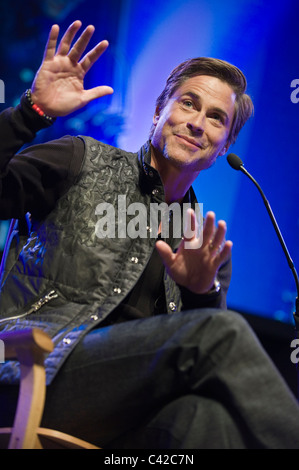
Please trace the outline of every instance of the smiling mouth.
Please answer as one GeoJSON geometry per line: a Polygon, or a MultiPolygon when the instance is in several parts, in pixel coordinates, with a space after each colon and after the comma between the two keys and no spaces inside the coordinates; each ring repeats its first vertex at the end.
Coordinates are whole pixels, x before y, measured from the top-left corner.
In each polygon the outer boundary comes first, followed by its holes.
{"type": "Polygon", "coordinates": [[[189,137],[184,135],[175,134],[177,138],[184,140],[185,142],[186,143],[201,149],[204,149],[204,145],[189,137]]]}

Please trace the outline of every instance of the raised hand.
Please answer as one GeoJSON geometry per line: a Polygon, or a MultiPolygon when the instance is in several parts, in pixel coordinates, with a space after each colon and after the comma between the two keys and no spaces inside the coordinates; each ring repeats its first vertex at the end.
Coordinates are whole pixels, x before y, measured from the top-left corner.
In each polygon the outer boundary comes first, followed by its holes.
{"type": "Polygon", "coordinates": [[[84,106],[94,99],[113,93],[113,89],[108,86],[97,86],[88,90],[84,90],[84,78],[86,74],[93,65],[108,47],[108,42],[105,40],[99,43],[81,58],[94,32],[94,27],[90,25],[83,32],[72,47],[71,45],[73,40],[81,25],[81,21],[75,21],[67,30],[62,38],[56,51],[57,42],[59,31],[59,25],[53,25],[50,31],[42,63],[36,75],[32,85],[32,101],[38,105],[46,114],[53,117],[64,116],[84,106]]]}
{"type": "MultiPolygon", "coordinates": [[[[187,288],[194,293],[201,294],[208,292],[213,286],[216,275],[221,265],[230,258],[232,246],[232,241],[225,241],[226,225],[225,221],[219,221],[216,229],[215,224],[215,215],[212,211],[207,213],[202,234],[202,240],[198,234],[196,217],[194,211],[190,209],[190,222],[192,235],[188,238],[185,236],[181,242],[177,251],[174,253],[168,244],[161,240],[157,241],[156,246],[168,273],[176,283],[187,288]]],[[[191,232],[189,227],[188,233],[191,232]]]]}

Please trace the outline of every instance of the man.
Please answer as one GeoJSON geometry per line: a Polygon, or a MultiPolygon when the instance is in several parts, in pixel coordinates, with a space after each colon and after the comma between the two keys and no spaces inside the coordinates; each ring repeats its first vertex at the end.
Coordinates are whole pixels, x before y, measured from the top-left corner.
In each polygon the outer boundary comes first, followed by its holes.
{"type": "MultiPolygon", "coordinates": [[[[196,201],[191,186],[197,175],[225,153],[252,112],[252,100],[245,94],[246,82],[242,73],[230,64],[212,59],[193,59],[182,64],[173,71],[157,102],[150,139],[136,155],[102,144],[89,137],[65,137],[56,141],[30,147],[15,155],[23,144],[32,140],[39,129],[52,124],[56,117],[65,115],[114,90],[104,85],[84,91],[83,80],[86,73],[109,45],[104,40],[81,59],[94,29],[88,26],[72,47],[72,42],[82,23],[76,21],[68,29],[56,50],[59,27],[52,26],[42,65],[35,78],[31,92],[27,92],[16,109],[7,109],[1,116],[1,190],[0,217],[19,219],[18,237],[11,242],[2,276],[1,313],[0,327],[4,330],[37,326],[49,332],[56,348],[46,359],[47,383],[47,400],[42,425],[72,434],[106,448],[297,448],[299,443],[299,410],[296,402],[245,322],[235,313],[226,311],[226,296],[231,274],[231,242],[225,240],[226,224],[220,220],[216,228],[214,213],[208,211],[201,236],[195,214],[196,201]],[[115,221],[119,236],[102,236],[97,227],[100,203],[116,209],[120,195],[125,196],[127,205],[141,202],[148,212],[154,204],[188,204],[187,230],[181,238],[170,231],[165,240],[162,224],[154,230],[153,225],[146,225],[147,238],[123,236],[121,218],[115,221]],[[30,233],[25,233],[23,220],[30,212],[30,233]]],[[[18,364],[8,362],[1,369],[0,397],[3,408],[1,425],[8,425],[11,420],[18,378],[18,364]]]]}

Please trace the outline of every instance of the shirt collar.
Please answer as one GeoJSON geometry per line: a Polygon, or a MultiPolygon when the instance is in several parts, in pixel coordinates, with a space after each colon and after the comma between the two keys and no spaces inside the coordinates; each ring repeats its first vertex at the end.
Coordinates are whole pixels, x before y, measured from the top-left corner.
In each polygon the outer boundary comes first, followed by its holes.
{"type": "MultiPolygon", "coordinates": [[[[162,184],[159,173],[155,168],[151,166],[150,161],[151,163],[151,141],[149,140],[142,146],[138,153],[138,159],[140,167],[141,167],[142,173],[148,182],[151,182],[152,185],[158,184],[162,184]]],[[[196,197],[192,185],[187,192],[184,197],[183,202],[187,202],[191,203],[191,207],[196,201],[196,197]]]]}

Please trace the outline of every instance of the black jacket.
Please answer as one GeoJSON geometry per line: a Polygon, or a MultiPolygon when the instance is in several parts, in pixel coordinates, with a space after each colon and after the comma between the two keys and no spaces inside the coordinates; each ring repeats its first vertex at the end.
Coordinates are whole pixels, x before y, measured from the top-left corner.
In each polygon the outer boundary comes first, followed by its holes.
{"type": "MultiPolygon", "coordinates": [[[[70,352],[88,331],[103,324],[121,303],[125,302],[145,271],[153,253],[156,240],[148,223],[147,228],[148,237],[100,237],[97,228],[99,217],[98,208],[104,203],[116,209],[119,202],[119,195],[125,196],[127,205],[141,203],[148,209],[153,202],[159,204],[164,201],[163,186],[159,175],[150,165],[149,142],[137,153],[131,153],[107,145],[88,137],[65,137],[56,141],[28,148],[15,155],[24,142],[32,140],[38,128],[43,126],[42,118],[36,116],[23,101],[20,107],[5,111],[0,117],[1,136],[0,141],[1,169],[1,189],[0,218],[15,218],[21,221],[30,212],[30,232],[16,231],[5,261],[5,267],[2,274],[0,306],[0,329],[39,327],[48,332],[53,339],[55,348],[46,360],[47,384],[51,381],[70,352]]],[[[225,307],[227,291],[231,273],[230,261],[219,270],[219,277],[222,287],[219,293],[196,295],[179,286],[164,272],[164,283],[166,313],[172,314],[189,308],[225,307]]],[[[0,379],[10,383],[18,381],[18,365],[11,362],[1,366],[0,379]]],[[[186,197],[190,203],[196,204],[192,188],[186,197]]],[[[176,249],[181,239],[173,239],[171,248],[176,249]]],[[[119,220],[115,218],[116,230],[119,220]]]]}

